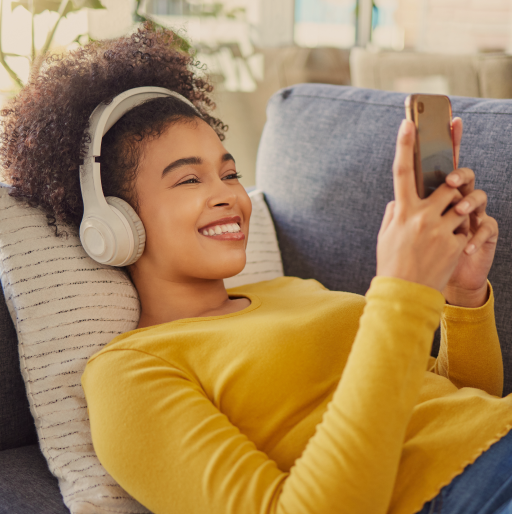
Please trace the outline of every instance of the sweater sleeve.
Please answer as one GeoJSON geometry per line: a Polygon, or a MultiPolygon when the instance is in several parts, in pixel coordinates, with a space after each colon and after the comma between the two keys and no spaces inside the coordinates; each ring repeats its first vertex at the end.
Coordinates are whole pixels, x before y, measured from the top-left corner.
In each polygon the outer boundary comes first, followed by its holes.
{"type": "Polygon", "coordinates": [[[388,508],[399,464],[405,432],[423,380],[434,331],[438,324],[444,302],[443,295],[431,288],[394,278],[377,277],[372,281],[357,335],[341,379],[314,434],[289,472],[284,472],[227,418],[207,397],[196,378],[155,356],[132,349],[106,351],[90,360],[82,377],[82,385],[86,394],[94,448],[102,465],[125,490],[154,513],[184,512],[190,514],[338,514],[341,510],[355,514],[384,514],[388,508]]]}
{"type": "Polygon", "coordinates": [[[489,292],[488,301],[480,308],[468,308],[446,305],[441,320],[441,340],[439,354],[430,371],[447,378],[458,388],[469,387],[481,389],[492,395],[501,397],[503,389],[504,374],[501,350],[494,317],[494,298],[492,286],[488,283],[489,292]]]}

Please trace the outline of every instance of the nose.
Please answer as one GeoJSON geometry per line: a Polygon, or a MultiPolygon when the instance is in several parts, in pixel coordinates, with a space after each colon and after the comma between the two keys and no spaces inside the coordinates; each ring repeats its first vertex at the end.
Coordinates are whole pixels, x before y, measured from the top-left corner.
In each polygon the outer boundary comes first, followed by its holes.
{"type": "Polygon", "coordinates": [[[219,178],[212,187],[212,191],[207,203],[209,208],[220,206],[231,207],[236,204],[237,199],[237,195],[232,185],[230,185],[225,181],[224,181],[219,178]]]}

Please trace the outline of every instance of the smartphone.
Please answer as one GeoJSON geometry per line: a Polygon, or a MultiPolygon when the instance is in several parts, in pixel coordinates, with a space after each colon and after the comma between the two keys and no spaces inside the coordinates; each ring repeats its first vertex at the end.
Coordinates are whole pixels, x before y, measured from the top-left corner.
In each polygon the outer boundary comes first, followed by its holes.
{"type": "Polygon", "coordinates": [[[417,190],[420,198],[426,198],[444,182],[447,175],[455,169],[455,154],[453,140],[452,115],[451,103],[448,97],[444,95],[418,94],[408,95],[405,101],[406,118],[414,123],[416,127],[416,136],[414,154],[414,164],[417,190]]]}

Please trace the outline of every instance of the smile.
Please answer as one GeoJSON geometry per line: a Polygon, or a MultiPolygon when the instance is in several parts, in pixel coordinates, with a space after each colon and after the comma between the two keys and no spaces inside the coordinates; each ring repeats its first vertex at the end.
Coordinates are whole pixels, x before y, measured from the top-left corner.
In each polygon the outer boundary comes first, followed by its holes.
{"type": "Polygon", "coordinates": [[[230,241],[241,241],[245,239],[245,235],[241,228],[241,220],[240,216],[236,215],[221,218],[211,222],[209,224],[205,225],[198,229],[198,232],[202,235],[211,239],[230,241]]]}
{"type": "Polygon", "coordinates": [[[219,235],[227,233],[238,233],[241,229],[237,223],[232,223],[228,224],[225,224],[213,226],[203,230],[202,234],[206,236],[212,236],[219,235]]]}
{"type": "Polygon", "coordinates": [[[231,223],[227,224],[217,225],[201,230],[201,234],[211,239],[221,240],[236,241],[245,240],[245,234],[241,230],[240,226],[235,223],[231,223]]]}

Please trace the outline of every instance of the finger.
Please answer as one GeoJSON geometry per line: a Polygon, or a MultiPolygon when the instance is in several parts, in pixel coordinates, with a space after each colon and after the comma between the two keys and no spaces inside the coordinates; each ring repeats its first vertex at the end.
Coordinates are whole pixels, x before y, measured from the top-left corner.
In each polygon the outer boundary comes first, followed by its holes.
{"type": "Polygon", "coordinates": [[[498,225],[495,219],[489,216],[485,216],[480,225],[477,232],[474,235],[467,243],[465,250],[465,254],[471,255],[477,252],[484,244],[488,243],[495,244],[498,238],[498,225]]]}
{"type": "Polygon", "coordinates": [[[471,225],[469,217],[465,217],[463,223],[457,227],[454,231],[455,234],[463,234],[467,237],[470,236],[471,225]]]}
{"type": "Polygon", "coordinates": [[[468,239],[467,236],[461,233],[457,234],[455,234],[455,236],[459,245],[460,250],[461,254],[465,249],[467,246],[468,239]]]}
{"type": "Polygon", "coordinates": [[[459,117],[455,117],[452,121],[452,129],[454,148],[455,157],[455,161],[454,165],[455,169],[458,167],[460,150],[460,146],[462,137],[463,129],[463,120],[459,117]]]}
{"type": "Polygon", "coordinates": [[[470,233],[469,226],[470,228],[470,220],[468,215],[461,215],[456,212],[452,207],[442,217],[442,226],[447,230],[456,234],[462,234],[466,236],[470,233]]]}
{"type": "Polygon", "coordinates": [[[474,190],[475,180],[475,176],[474,171],[468,168],[461,168],[453,171],[446,177],[446,184],[452,187],[457,187],[464,197],[474,190]]]}
{"type": "Polygon", "coordinates": [[[434,209],[441,216],[451,205],[455,205],[464,198],[463,197],[459,190],[452,188],[445,184],[441,184],[426,200],[430,207],[434,209]]]}
{"type": "Polygon", "coordinates": [[[459,257],[465,250],[467,246],[467,242],[468,240],[467,236],[461,233],[455,234],[455,235],[459,248],[459,253],[460,251],[459,257]]]}
{"type": "Polygon", "coordinates": [[[391,222],[393,217],[395,204],[395,201],[390,201],[386,206],[386,207],[384,215],[379,232],[379,235],[385,231],[391,222]]]}
{"type": "Polygon", "coordinates": [[[395,200],[399,206],[406,206],[411,204],[415,200],[419,199],[416,187],[414,168],[414,154],[415,128],[413,122],[407,120],[403,120],[398,133],[394,163],[393,164],[393,175],[395,200]]]}
{"type": "Polygon", "coordinates": [[[487,204],[488,198],[486,193],[482,190],[475,190],[466,196],[455,205],[455,210],[460,214],[468,214],[472,213],[479,214],[485,212],[487,204]]]}

